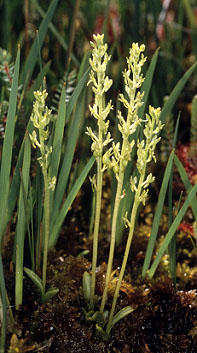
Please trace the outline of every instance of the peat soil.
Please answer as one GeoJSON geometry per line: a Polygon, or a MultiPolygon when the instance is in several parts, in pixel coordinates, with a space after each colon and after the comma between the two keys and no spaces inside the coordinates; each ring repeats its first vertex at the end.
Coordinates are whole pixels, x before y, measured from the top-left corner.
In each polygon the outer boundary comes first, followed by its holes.
{"type": "MultiPolygon", "coordinates": [[[[85,270],[91,272],[91,254],[92,242],[88,237],[88,231],[87,222],[83,219],[81,211],[71,211],[55,249],[49,251],[48,260],[47,287],[55,287],[59,289],[59,293],[49,302],[41,305],[39,295],[33,283],[25,275],[24,280],[24,297],[23,304],[18,311],[13,310],[14,318],[14,326],[8,321],[7,349],[9,353],[19,352],[68,353],[99,353],[103,352],[140,353],[197,353],[197,269],[196,265],[197,247],[189,234],[181,229],[177,235],[177,283],[175,287],[169,275],[169,256],[164,256],[153,280],[146,279],[142,280],[141,273],[147,243],[151,228],[150,206],[147,206],[142,214],[136,230],[128,262],[127,271],[122,284],[117,307],[117,311],[126,306],[130,305],[135,309],[133,313],[122,319],[113,328],[109,339],[106,343],[100,338],[95,336],[95,323],[86,319],[87,304],[84,299],[82,289],[82,277],[85,270]],[[85,251],[86,256],[80,255],[85,251]]],[[[96,292],[99,301],[103,291],[109,243],[102,235],[99,244],[99,251],[96,292]]],[[[11,252],[7,243],[4,259],[6,283],[10,304],[14,307],[14,274],[11,269],[11,252]]],[[[123,245],[116,250],[114,265],[114,271],[110,284],[107,308],[110,308],[118,273],[122,262],[124,250],[124,241],[123,245]]],[[[167,220],[163,219],[163,229],[167,220]]],[[[163,240],[161,235],[157,245],[163,240]]]]}

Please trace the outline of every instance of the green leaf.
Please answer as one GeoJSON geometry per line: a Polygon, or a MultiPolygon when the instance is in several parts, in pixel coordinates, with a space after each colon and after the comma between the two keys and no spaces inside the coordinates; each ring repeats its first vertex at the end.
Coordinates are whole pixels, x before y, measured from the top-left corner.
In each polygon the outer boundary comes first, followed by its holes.
{"type": "Polygon", "coordinates": [[[100,337],[104,340],[102,341],[106,341],[108,340],[108,336],[107,334],[102,327],[103,326],[101,326],[98,324],[96,324],[96,337],[100,337]]]}
{"type": "Polygon", "coordinates": [[[115,324],[125,317],[126,316],[130,314],[135,310],[136,310],[136,306],[135,308],[130,307],[132,306],[128,306],[122,309],[114,316],[110,327],[107,328],[107,335],[109,335],[111,330],[115,324]]]}
{"type": "Polygon", "coordinates": [[[65,122],[66,110],[66,91],[65,86],[63,86],[61,94],[57,120],[55,126],[55,130],[52,148],[51,162],[50,167],[50,175],[51,177],[55,176],[57,177],[59,166],[61,154],[62,147],[62,143],[64,131],[65,122]]]}
{"type": "Polygon", "coordinates": [[[35,272],[25,267],[24,266],[24,271],[29,277],[36,286],[40,292],[42,298],[44,295],[44,291],[41,279],[40,278],[35,272]]]}
{"type": "Polygon", "coordinates": [[[55,288],[49,288],[51,289],[47,290],[48,291],[44,293],[41,298],[42,303],[45,303],[51,300],[59,291],[59,289],[55,288]]]}
{"type": "Polygon", "coordinates": [[[86,312],[86,316],[85,314],[86,320],[91,321],[93,321],[97,323],[98,325],[98,327],[103,328],[105,324],[108,317],[109,313],[110,312],[106,311],[103,313],[102,313],[99,311],[90,310],[89,312],[86,312]]]}
{"type": "Polygon", "coordinates": [[[40,292],[41,296],[41,299],[42,303],[45,303],[52,299],[59,291],[59,289],[55,288],[51,288],[46,292],[44,294],[44,289],[42,283],[42,281],[38,275],[33,271],[25,267],[24,266],[24,271],[29,277],[36,286],[40,292]]]}
{"type": "Polygon", "coordinates": [[[26,136],[23,163],[21,177],[21,184],[19,196],[18,214],[16,228],[16,260],[15,283],[15,302],[17,311],[22,303],[23,291],[23,270],[24,248],[24,242],[25,238],[26,226],[27,217],[25,209],[25,200],[27,199],[29,179],[30,172],[31,152],[31,144],[28,136],[26,136]]]}
{"type": "Polygon", "coordinates": [[[142,118],[143,118],[148,98],[152,83],[154,73],[158,57],[159,49],[159,47],[155,52],[151,60],[151,62],[146,73],[144,82],[140,90],[140,91],[145,93],[144,94],[143,100],[144,104],[139,108],[138,113],[139,117],[142,118]]]}
{"type": "Polygon", "coordinates": [[[81,119],[83,118],[84,114],[85,93],[85,89],[81,94],[79,101],[76,107],[72,121],[70,123],[68,134],[68,139],[66,144],[64,156],[63,161],[61,167],[59,171],[59,175],[55,191],[54,198],[53,211],[51,223],[51,227],[52,227],[56,219],[59,212],[64,195],[64,193],[67,188],[67,186],[72,165],[76,144],[80,129],[81,124],[81,119]]]}
{"type": "MultiPolygon", "coordinates": [[[[51,31],[57,39],[61,45],[63,49],[67,52],[68,48],[68,46],[63,37],[57,30],[55,26],[51,23],[50,22],[49,27],[51,31]]],[[[45,14],[43,10],[38,3],[38,1],[36,0],[31,0],[34,4],[39,14],[43,17],[45,16],[45,14]]],[[[74,64],[75,64],[77,68],[78,66],[79,68],[80,64],[76,57],[72,52],[70,56],[74,64]]]]}
{"type": "MultiPolygon", "coordinates": [[[[25,63],[24,69],[21,78],[21,84],[23,84],[25,89],[27,87],[32,75],[36,62],[38,56],[37,37],[36,35],[36,38],[35,38],[28,57],[25,63]]],[[[59,0],[52,0],[43,20],[38,31],[39,43],[41,49],[48,27],[50,22],[54,14],[57,5],[59,0]]]]}
{"type": "Polygon", "coordinates": [[[173,150],[170,155],[165,171],[160,191],[156,210],[155,215],[153,221],[151,233],[148,244],[147,248],[144,262],[142,272],[142,277],[145,277],[147,271],[150,265],[151,259],[153,252],[157,235],[159,227],[162,212],[165,199],[169,180],[170,179],[173,162],[174,154],[174,150],[173,150]]]}
{"type": "MultiPolygon", "coordinates": [[[[174,161],[177,167],[179,173],[181,177],[183,183],[188,194],[191,191],[192,187],[191,183],[190,182],[187,174],[184,167],[179,159],[175,154],[174,157],[174,161]]],[[[197,221],[197,197],[194,197],[191,203],[192,210],[195,218],[195,221],[197,221]]]]}
{"type": "Polygon", "coordinates": [[[178,82],[168,98],[161,111],[160,119],[162,123],[165,123],[165,119],[168,114],[169,114],[175,103],[180,93],[188,80],[194,71],[197,67],[197,63],[195,62],[187,71],[178,82]]]}
{"type": "Polygon", "coordinates": [[[197,190],[197,184],[193,186],[193,187],[189,193],[187,198],[184,203],[182,207],[175,218],[163,242],[149,271],[148,275],[150,279],[153,277],[156,270],[162,257],[164,254],[175,232],[182,220],[182,219],[196,194],[197,190]]]}
{"type": "Polygon", "coordinates": [[[50,69],[51,63],[51,61],[48,61],[44,66],[42,72],[40,72],[34,80],[29,90],[28,90],[26,98],[30,101],[32,102],[34,97],[33,92],[38,90],[41,87],[43,75],[45,77],[48,73],[50,69]]]}
{"type": "Polygon", "coordinates": [[[66,123],[68,122],[71,114],[76,103],[77,105],[79,97],[79,96],[82,91],[84,87],[87,82],[89,76],[90,70],[90,68],[88,68],[78,83],[72,94],[70,99],[68,103],[67,110],[66,119],[66,123]]]}
{"type": "Polygon", "coordinates": [[[10,175],[12,158],[12,154],[14,138],[15,121],[17,100],[18,86],[18,82],[20,62],[20,47],[18,50],[15,66],[14,73],[11,90],[9,101],[9,105],[7,119],[6,123],[5,136],[3,144],[2,156],[1,160],[0,183],[0,204],[4,206],[0,208],[0,247],[3,238],[7,223],[8,219],[8,211],[7,207],[8,197],[10,182],[10,175]]]}
{"type": "Polygon", "coordinates": [[[72,188],[68,195],[66,200],[57,216],[57,218],[50,234],[49,241],[49,247],[50,247],[54,246],[56,242],[61,228],[65,218],[72,203],[87,176],[93,165],[96,159],[92,156],[82,171],[79,177],[72,188]]]}
{"type": "Polygon", "coordinates": [[[88,302],[90,299],[91,283],[91,276],[86,270],[83,275],[82,286],[83,284],[83,293],[84,297],[88,302]]]}

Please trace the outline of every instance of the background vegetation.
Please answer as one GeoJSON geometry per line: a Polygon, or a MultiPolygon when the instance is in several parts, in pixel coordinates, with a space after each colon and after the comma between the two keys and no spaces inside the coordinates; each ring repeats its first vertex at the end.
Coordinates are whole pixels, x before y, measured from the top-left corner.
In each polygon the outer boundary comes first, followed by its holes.
{"type": "MultiPolygon", "coordinates": [[[[33,125],[30,119],[34,102],[33,92],[41,88],[48,91],[47,105],[52,111],[49,126],[51,134],[47,144],[47,148],[53,147],[48,172],[49,177],[57,177],[56,191],[49,196],[51,209],[49,246],[55,246],[62,226],[75,197],[83,184],[94,163],[94,159],[90,152],[90,141],[85,132],[87,126],[94,126],[88,107],[92,100],[91,88],[86,86],[89,75],[89,59],[91,52],[90,41],[95,33],[104,33],[109,47],[109,53],[112,57],[107,72],[114,81],[113,86],[106,95],[107,100],[113,99],[114,111],[119,110],[118,93],[124,91],[122,73],[131,43],[136,42],[146,45],[146,54],[148,58],[144,71],[148,71],[146,83],[147,94],[145,112],[149,104],[162,107],[161,120],[167,124],[163,132],[163,143],[156,152],[160,165],[172,162],[173,148],[193,143],[192,169],[184,165],[187,174],[179,160],[183,162],[182,146],[175,162],[188,194],[196,180],[196,144],[197,128],[196,99],[197,75],[196,68],[197,46],[197,9],[195,0],[174,0],[168,1],[148,0],[58,0],[47,1],[27,0],[0,0],[0,9],[0,143],[1,172],[0,177],[0,229],[1,255],[0,260],[1,322],[1,352],[4,352],[6,323],[6,307],[9,303],[7,298],[2,259],[7,242],[13,240],[12,261],[16,267],[15,280],[15,304],[17,309],[22,302],[23,290],[23,265],[24,247],[27,245],[31,260],[24,264],[33,270],[34,274],[27,272],[39,289],[44,302],[45,298],[45,286],[35,274],[39,272],[41,265],[42,242],[40,224],[42,224],[46,213],[42,201],[45,194],[41,167],[37,161],[39,157],[38,151],[32,151],[28,136],[33,130],[33,125]],[[14,239],[9,235],[14,232],[14,239]]],[[[155,240],[153,235],[152,241],[149,245],[149,253],[144,265],[144,276],[149,266],[155,240]]],[[[158,198],[163,176],[158,174],[158,183],[154,187],[153,195],[158,198]]],[[[117,127],[111,112],[109,117],[112,130],[118,139],[117,127]]],[[[160,259],[173,236],[174,228],[160,252],[160,259]]],[[[153,224],[156,237],[158,223],[161,215],[157,214],[153,224]]],[[[164,190],[170,178],[171,163],[164,184],[164,190]]],[[[164,198],[160,194],[159,205],[163,207],[164,198]]],[[[93,214],[90,206],[89,219],[90,225],[93,214]]],[[[196,219],[195,203],[192,203],[193,213],[196,219]]],[[[187,206],[196,199],[186,199],[187,206]]],[[[174,269],[173,264],[170,271],[173,277],[174,269]]],[[[154,274],[158,264],[150,272],[154,274]]],[[[112,177],[112,192],[115,183],[112,177]]],[[[192,189],[193,198],[197,189],[192,189]]],[[[48,299],[53,295],[49,291],[48,299]]]]}

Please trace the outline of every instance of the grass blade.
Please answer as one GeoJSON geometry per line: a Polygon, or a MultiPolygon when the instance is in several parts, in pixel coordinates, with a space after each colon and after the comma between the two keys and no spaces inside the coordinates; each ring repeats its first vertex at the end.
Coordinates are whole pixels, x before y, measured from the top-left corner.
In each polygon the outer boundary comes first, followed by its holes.
{"type": "Polygon", "coordinates": [[[42,282],[40,278],[36,273],[29,269],[25,267],[24,266],[24,271],[32,281],[38,289],[40,292],[42,297],[44,294],[44,290],[42,284],[42,282]]]}
{"type": "Polygon", "coordinates": [[[44,66],[42,72],[39,73],[34,81],[31,86],[27,93],[27,94],[26,98],[31,102],[32,102],[34,95],[33,97],[33,92],[39,90],[42,84],[42,80],[44,76],[45,77],[48,73],[50,69],[51,63],[51,61],[48,61],[44,66]]]}
{"type": "Polygon", "coordinates": [[[151,267],[148,275],[150,279],[153,277],[156,270],[162,257],[164,254],[175,232],[182,220],[182,219],[196,194],[197,190],[197,184],[195,185],[194,185],[189,193],[187,198],[184,203],[182,207],[175,218],[172,224],[158,253],[151,267]]]}
{"type": "Polygon", "coordinates": [[[30,170],[31,154],[31,145],[28,137],[26,137],[25,143],[23,163],[22,169],[21,180],[21,184],[19,196],[18,216],[16,228],[16,259],[15,282],[15,301],[16,309],[17,311],[22,303],[23,293],[23,271],[24,249],[24,245],[26,226],[26,221],[25,200],[27,198],[29,179],[30,170]]]}
{"type": "Polygon", "coordinates": [[[53,142],[53,148],[51,157],[50,172],[51,177],[55,176],[57,177],[61,154],[61,149],[64,131],[66,112],[66,91],[65,86],[63,86],[61,95],[58,113],[57,121],[55,125],[55,130],[53,142]]]}
{"type": "MultiPolygon", "coordinates": [[[[178,169],[178,171],[181,177],[183,183],[188,194],[191,191],[192,187],[191,183],[190,182],[187,174],[181,162],[177,156],[175,154],[174,159],[174,161],[178,169]]],[[[197,197],[194,197],[191,203],[192,210],[194,215],[195,221],[197,221],[197,197]]]]}
{"type": "Polygon", "coordinates": [[[90,68],[88,68],[78,83],[75,89],[72,94],[70,99],[68,103],[67,110],[66,119],[66,123],[68,122],[71,114],[75,105],[77,102],[79,98],[79,96],[82,90],[87,82],[89,76],[90,70],[90,68]]]}
{"type": "Polygon", "coordinates": [[[65,191],[66,190],[72,165],[73,158],[78,137],[81,124],[81,119],[83,118],[84,114],[85,100],[85,96],[86,90],[84,89],[81,94],[72,120],[70,126],[69,125],[68,140],[65,149],[64,159],[63,160],[57,184],[55,191],[53,209],[53,213],[52,217],[51,226],[53,226],[55,220],[56,220],[65,191]]]}
{"type": "Polygon", "coordinates": [[[197,63],[195,62],[186,72],[178,82],[175,87],[172,91],[168,99],[164,105],[161,111],[160,119],[162,123],[165,123],[165,119],[168,114],[169,114],[175,103],[180,93],[188,80],[194,71],[197,67],[197,63]]]}
{"type": "Polygon", "coordinates": [[[127,316],[133,312],[136,308],[132,308],[131,306],[127,306],[127,307],[122,308],[113,318],[111,326],[109,329],[109,331],[107,333],[109,334],[111,330],[115,324],[126,316],[127,316]]]}
{"type": "MultiPolygon", "coordinates": [[[[61,35],[57,30],[55,26],[51,23],[50,22],[49,27],[51,31],[57,39],[65,51],[67,52],[68,48],[68,46],[64,39],[61,35]]],[[[43,17],[45,16],[45,14],[43,10],[38,3],[37,0],[32,0],[39,14],[43,17]]],[[[74,54],[71,53],[71,58],[73,62],[76,66],[77,67],[81,66],[80,65],[79,61],[77,59],[74,54]]]]}
{"type": "Polygon", "coordinates": [[[0,180],[0,204],[4,206],[0,208],[0,245],[1,245],[6,226],[8,217],[7,206],[8,198],[10,173],[11,169],[12,155],[14,137],[15,121],[17,100],[18,84],[19,71],[20,63],[20,47],[18,50],[15,66],[14,74],[9,101],[9,105],[6,125],[5,136],[3,146],[1,163],[0,180]]]}
{"type": "Polygon", "coordinates": [[[155,52],[153,56],[150,64],[146,73],[144,81],[140,91],[145,93],[144,94],[143,100],[144,104],[139,109],[138,113],[140,118],[143,118],[149,94],[151,87],[154,74],[157,61],[159,52],[159,47],[155,52]]]}
{"type": "MultiPolygon", "coordinates": [[[[21,77],[21,84],[23,84],[25,89],[27,87],[32,75],[36,62],[38,56],[37,39],[37,35],[36,38],[35,38],[28,57],[25,63],[24,69],[22,74],[21,77]]],[[[59,0],[52,0],[50,5],[41,24],[38,32],[40,48],[41,48],[48,28],[50,22],[54,14],[57,5],[59,0]]]]}
{"type": "Polygon", "coordinates": [[[50,247],[54,246],[56,242],[62,225],[70,207],[73,201],[81,187],[88,174],[92,167],[95,161],[95,157],[94,159],[93,155],[82,171],[79,177],[70,192],[60,211],[52,229],[49,240],[49,247],[50,247]]]}
{"type": "Polygon", "coordinates": [[[170,155],[165,171],[164,176],[159,195],[158,202],[155,214],[153,221],[151,233],[148,244],[147,248],[144,262],[142,272],[142,277],[146,277],[145,276],[150,265],[151,260],[157,235],[161,216],[166,195],[167,191],[168,183],[170,178],[173,162],[174,154],[174,150],[173,150],[170,155]]]}
{"type": "MultiPolygon", "coordinates": [[[[172,279],[173,279],[174,285],[176,285],[176,233],[175,235],[172,239],[169,245],[170,265],[170,271],[172,279]]],[[[169,180],[168,193],[168,229],[170,228],[173,218],[173,167],[171,170],[171,175],[169,180]]],[[[175,149],[177,141],[177,137],[179,124],[180,118],[180,111],[177,119],[176,124],[173,141],[172,148],[174,148],[175,149]]]]}

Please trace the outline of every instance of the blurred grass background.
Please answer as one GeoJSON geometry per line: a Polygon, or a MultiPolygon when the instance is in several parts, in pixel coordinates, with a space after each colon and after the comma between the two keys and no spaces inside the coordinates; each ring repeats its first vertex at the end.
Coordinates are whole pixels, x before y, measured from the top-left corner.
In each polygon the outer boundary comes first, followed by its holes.
{"type": "MultiPolygon", "coordinates": [[[[50,68],[47,76],[47,83],[50,97],[56,91],[59,82],[64,76],[67,71],[71,72],[73,68],[78,69],[84,53],[90,50],[89,42],[92,38],[93,33],[105,32],[105,40],[109,45],[112,58],[109,71],[115,82],[113,90],[110,94],[114,97],[122,87],[121,73],[125,65],[125,58],[128,54],[129,47],[133,41],[146,44],[146,55],[151,59],[157,47],[160,47],[158,63],[156,69],[150,95],[150,103],[156,106],[163,106],[163,96],[169,95],[177,82],[188,68],[195,62],[197,53],[197,5],[195,0],[82,0],[59,0],[50,28],[47,32],[41,50],[42,65],[49,64],[50,68]],[[70,63],[68,56],[68,50],[69,44],[72,54],[70,63]]],[[[39,27],[44,14],[51,2],[44,0],[39,1],[35,0],[0,0],[0,14],[1,18],[0,29],[1,33],[0,40],[0,47],[7,50],[11,57],[10,62],[15,60],[18,44],[21,44],[21,71],[23,69],[33,41],[36,37],[36,32],[39,27]]],[[[197,86],[197,77],[195,73],[180,97],[176,110],[181,109],[184,113],[179,127],[187,126],[191,110],[191,102],[197,86]]],[[[37,61],[29,88],[40,71],[39,59],[37,61]]],[[[0,88],[4,85],[0,79],[0,88]]]]}

